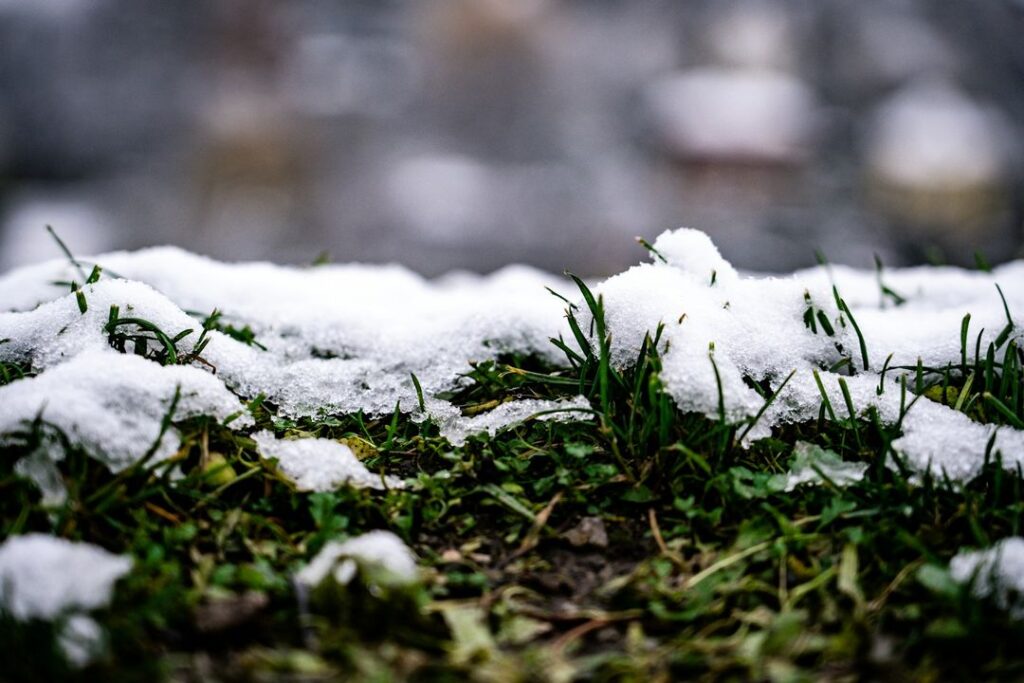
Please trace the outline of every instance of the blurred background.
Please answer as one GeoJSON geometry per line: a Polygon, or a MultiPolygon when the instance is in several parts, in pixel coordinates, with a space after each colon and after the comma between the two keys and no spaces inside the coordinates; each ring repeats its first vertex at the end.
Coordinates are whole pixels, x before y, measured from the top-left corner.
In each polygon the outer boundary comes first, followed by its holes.
{"type": "Polygon", "coordinates": [[[660,0],[0,0],[0,269],[58,255],[42,226],[51,223],[77,253],[169,243],[223,259],[309,263],[326,249],[334,261],[399,261],[429,275],[455,268],[488,271],[514,260],[592,275],[613,273],[645,257],[632,238],[683,225],[705,229],[738,267],[776,272],[812,264],[818,248],[831,260],[870,268],[875,252],[889,265],[929,262],[973,263],[976,249],[994,263],[1020,255],[1024,225],[1024,6],[1022,0],[849,2],[842,0],[727,2],[660,0]]]}

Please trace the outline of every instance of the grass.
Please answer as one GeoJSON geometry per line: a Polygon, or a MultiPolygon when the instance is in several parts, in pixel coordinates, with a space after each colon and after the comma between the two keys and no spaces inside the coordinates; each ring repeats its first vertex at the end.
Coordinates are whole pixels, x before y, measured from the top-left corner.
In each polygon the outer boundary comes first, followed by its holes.
{"type": "MultiPolygon", "coordinates": [[[[281,435],[344,439],[370,468],[413,480],[408,490],[301,493],[256,454],[253,440],[202,418],[179,424],[183,447],[167,462],[143,461],[116,476],[38,419],[0,448],[0,522],[3,537],[38,529],[133,554],[137,564],[99,619],[109,631],[108,654],[83,671],[68,668],[54,644],[55,625],[0,618],[0,678],[7,680],[467,680],[878,680],[1018,679],[1024,675],[1023,628],[951,581],[945,565],[961,546],[985,546],[1022,530],[1021,474],[1005,471],[996,452],[974,482],[959,487],[932,476],[911,484],[889,445],[900,434],[871,411],[861,415],[844,390],[844,406],[824,401],[818,421],[786,427],[747,450],[737,445],[761,415],[739,424],[679,412],[659,386],[661,330],[647,338],[631,369],[613,367],[601,300],[577,279],[592,326],[569,304],[571,339],[551,340],[567,356],[565,369],[515,355],[466,368],[472,383],[447,397],[470,415],[516,397],[554,398],[582,393],[592,400],[595,422],[532,422],[453,449],[429,422],[417,424],[401,416],[328,415],[298,420],[281,418],[266,399],[250,402],[258,426],[281,435]],[[391,529],[414,547],[426,572],[412,589],[383,591],[370,580],[299,596],[289,577],[328,541],[379,528],[391,529]],[[775,483],[798,441],[808,441],[849,460],[869,463],[868,476],[845,489],[829,484],[783,493],[775,483]],[[66,449],[60,469],[69,493],[65,504],[46,509],[33,486],[16,474],[12,464],[44,443],[66,449]]],[[[961,366],[896,368],[914,373],[901,387],[907,406],[918,397],[948,403],[979,421],[1021,426],[1024,355],[1009,338],[1013,323],[1007,312],[1009,330],[985,349],[964,319],[961,366]]],[[[113,309],[106,329],[112,347],[163,363],[200,361],[205,331],[227,327],[216,312],[204,319],[200,335],[187,353],[178,346],[193,331],[169,332],[113,309]]],[[[807,326],[833,336],[832,326],[808,298],[807,326]]],[[[836,291],[837,303],[857,333],[865,370],[869,355],[852,315],[836,291]]],[[[0,366],[0,383],[19,381],[31,368],[0,366]]],[[[752,383],[769,406],[785,381],[776,386],[752,383]]],[[[251,330],[231,328],[236,338],[259,345],[251,330]]]]}

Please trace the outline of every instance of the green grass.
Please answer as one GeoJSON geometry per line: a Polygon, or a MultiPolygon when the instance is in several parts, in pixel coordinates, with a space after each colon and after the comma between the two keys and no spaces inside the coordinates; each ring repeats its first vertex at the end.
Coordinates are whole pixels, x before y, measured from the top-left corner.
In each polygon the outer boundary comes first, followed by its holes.
{"type": "MultiPolygon", "coordinates": [[[[300,493],[256,454],[252,440],[203,418],[180,424],[183,446],[168,462],[144,461],[115,476],[40,420],[28,425],[0,451],[0,523],[3,537],[38,529],[133,554],[137,564],[99,619],[109,630],[109,654],[82,672],[67,668],[53,644],[54,625],[0,618],[0,678],[7,680],[374,680],[861,680],[1018,679],[1024,675],[1023,628],[949,580],[945,564],[961,546],[984,546],[1022,530],[1021,476],[1005,471],[996,452],[976,480],[961,488],[931,476],[911,484],[903,468],[884,465],[899,430],[852,406],[823,403],[818,421],[786,427],[747,450],[737,445],[756,419],[737,424],[679,412],[660,387],[660,329],[646,340],[631,370],[612,366],[601,301],[577,280],[594,326],[587,329],[570,307],[572,338],[551,340],[567,355],[563,370],[515,354],[466,368],[472,384],[447,396],[470,414],[511,398],[587,395],[596,421],[569,423],[535,421],[452,449],[431,423],[415,424],[398,413],[381,419],[339,414],[299,420],[282,419],[266,399],[250,403],[259,428],[290,435],[345,439],[369,467],[413,480],[407,490],[300,493]],[[389,592],[364,582],[298,597],[289,577],[328,541],[380,528],[392,529],[413,547],[426,570],[423,584],[389,592]],[[843,489],[827,484],[782,494],[772,478],[786,471],[794,443],[803,440],[870,466],[865,480],[843,489]],[[60,468],[69,493],[66,505],[46,510],[33,486],[12,471],[15,460],[52,441],[68,452],[60,468]]],[[[1006,336],[981,350],[964,320],[961,367],[916,367],[902,391],[951,404],[979,421],[1017,425],[1024,418],[1022,353],[1006,336]]],[[[187,331],[173,333],[112,310],[107,328],[111,346],[164,363],[201,361],[202,339],[186,355],[178,347],[187,331]]],[[[3,365],[0,382],[17,381],[31,369],[3,365]]],[[[781,387],[751,383],[769,404],[781,387]]],[[[224,326],[216,313],[206,318],[202,331],[224,326]]],[[[820,319],[809,300],[808,327],[820,319]]],[[[258,344],[250,329],[234,331],[258,344]]],[[[835,300],[857,327],[837,292],[835,300]]]]}

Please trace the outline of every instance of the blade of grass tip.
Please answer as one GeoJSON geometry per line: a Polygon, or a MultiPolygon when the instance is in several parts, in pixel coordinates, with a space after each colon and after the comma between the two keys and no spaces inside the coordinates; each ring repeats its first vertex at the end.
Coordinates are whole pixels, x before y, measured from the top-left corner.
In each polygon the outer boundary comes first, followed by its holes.
{"type": "Polygon", "coordinates": [[[1013,323],[1009,323],[1003,327],[1001,331],[994,341],[993,346],[998,349],[1004,344],[1014,329],[1013,323]]]}
{"type": "Polygon", "coordinates": [[[1024,429],[1024,421],[1020,418],[995,396],[989,392],[983,394],[984,400],[988,403],[1005,418],[1008,424],[1018,429],[1024,429]]]}
{"type": "Polygon", "coordinates": [[[172,343],[176,344],[181,341],[185,338],[193,333],[193,329],[185,329],[180,332],[171,338],[172,343]]]}
{"type": "Polygon", "coordinates": [[[562,301],[566,304],[571,308],[576,308],[575,304],[573,303],[564,296],[560,294],[550,287],[545,286],[545,289],[551,294],[562,301]]]}
{"type": "Polygon", "coordinates": [[[588,363],[592,363],[595,359],[592,346],[580,327],[572,309],[566,310],[566,317],[571,331],[578,345],[586,358],[588,363]]]}
{"type": "Polygon", "coordinates": [[[881,370],[879,378],[879,385],[876,391],[876,395],[882,395],[884,392],[884,383],[885,377],[891,361],[894,355],[891,352],[883,364],[882,370],[881,370]]]}
{"type": "Polygon", "coordinates": [[[906,409],[907,383],[905,374],[900,375],[900,397],[899,416],[896,425],[896,429],[899,430],[904,417],[906,413],[906,409]]]}
{"type": "Polygon", "coordinates": [[[774,393],[767,399],[749,424],[739,436],[738,441],[742,443],[747,434],[750,432],[770,406],[778,397],[788,383],[796,373],[795,368],[785,379],[774,393]]]}
{"type": "Polygon", "coordinates": [[[572,369],[576,370],[585,362],[583,357],[582,357],[570,348],[561,337],[555,338],[553,337],[548,340],[564,354],[569,362],[572,369]]]}
{"type": "Polygon", "coordinates": [[[963,410],[964,404],[968,396],[975,378],[975,372],[971,371],[963,387],[959,393],[953,409],[959,412],[963,410]]]}
{"type": "Polygon", "coordinates": [[[976,338],[975,343],[974,360],[974,364],[976,368],[980,367],[980,353],[981,343],[984,332],[984,327],[979,332],[976,338]]]}
{"type": "Polygon", "coordinates": [[[823,404],[829,416],[830,420],[834,423],[838,421],[827,392],[825,389],[819,374],[816,369],[811,371],[823,400],[823,404]]]}
{"type": "Polygon", "coordinates": [[[366,424],[363,411],[361,409],[353,416],[362,433],[365,440],[376,448],[377,448],[375,441],[366,424]]]}
{"type": "Polygon", "coordinates": [[[845,313],[854,329],[857,336],[862,358],[864,370],[869,370],[869,362],[867,349],[865,339],[853,314],[846,302],[840,296],[837,287],[833,285],[833,293],[838,307],[845,313]]]}
{"type": "Polygon", "coordinates": [[[610,341],[606,333],[603,305],[603,298],[599,296],[596,301],[589,289],[577,276],[571,276],[580,288],[592,314],[592,320],[595,325],[599,343],[598,372],[598,384],[602,410],[610,422],[612,409],[610,390],[610,341]]]}
{"type": "Polygon", "coordinates": [[[861,443],[859,431],[857,427],[857,415],[847,383],[844,377],[839,377],[838,381],[850,418],[851,426],[854,431],[854,436],[860,449],[861,443]]]}
{"type": "Polygon", "coordinates": [[[969,328],[971,318],[971,314],[967,312],[961,322],[960,337],[962,374],[967,375],[967,344],[969,328]]]}
{"type": "Polygon", "coordinates": [[[913,408],[917,401],[923,398],[924,394],[915,394],[909,404],[905,403],[906,394],[905,389],[901,389],[901,400],[900,417],[896,426],[898,431],[901,427],[903,419],[908,412],[913,408]]]}
{"type": "Polygon", "coordinates": [[[84,292],[78,287],[77,283],[72,282],[71,288],[76,297],[77,304],[81,314],[85,314],[88,309],[88,304],[84,292]]]}
{"type": "Polygon", "coordinates": [[[726,422],[726,415],[724,399],[724,394],[720,374],[715,361],[714,356],[715,347],[714,342],[710,342],[709,347],[708,356],[712,366],[716,382],[716,387],[717,393],[719,421],[723,426],[726,422]]]}
{"type": "Polygon", "coordinates": [[[566,271],[565,273],[576,285],[579,290],[592,314],[596,312],[597,303],[596,299],[591,291],[584,281],[573,273],[566,271]]]}
{"type": "Polygon", "coordinates": [[[387,429],[387,434],[385,442],[381,449],[383,451],[388,451],[391,447],[396,433],[398,429],[400,414],[400,399],[396,404],[392,417],[392,419],[387,429]]]}
{"type": "Polygon", "coordinates": [[[416,392],[419,411],[425,414],[425,404],[423,392],[421,385],[415,373],[410,373],[412,382],[416,392]]]}
{"type": "Polygon", "coordinates": [[[806,327],[811,330],[813,334],[817,334],[817,326],[815,320],[815,311],[809,291],[805,290],[804,295],[804,299],[807,305],[807,308],[804,313],[803,320],[806,327]]]}
{"type": "Polygon", "coordinates": [[[75,258],[70,250],[57,234],[51,225],[44,226],[68,260],[75,268],[79,274],[83,282],[86,282],[88,279],[79,261],[75,258]]]}
{"type": "Polygon", "coordinates": [[[1001,299],[1006,317],[1009,325],[1014,325],[1014,322],[1010,313],[1006,299],[1000,285],[997,282],[995,285],[1001,299]]]}
{"type": "Polygon", "coordinates": [[[824,332],[829,336],[834,336],[835,331],[824,311],[819,309],[816,313],[817,318],[824,332]]]}
{"type": "Polygon", "coordinates": [[[636,236],[635,239],[638,243],[663,263],[668,263],[664,256],[651,244],[641,236],[636,236]]]}

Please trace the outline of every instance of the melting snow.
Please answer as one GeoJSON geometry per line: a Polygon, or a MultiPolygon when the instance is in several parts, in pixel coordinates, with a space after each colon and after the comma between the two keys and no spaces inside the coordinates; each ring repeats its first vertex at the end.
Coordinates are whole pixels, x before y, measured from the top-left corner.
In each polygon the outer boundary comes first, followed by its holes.
{"type": "MultiPolygon", "coordinates": [[[[1011,263],[988,274],[949,268],[916,268],[884,272],[885,285],[908,300],[897,308],[881,298],[877,275],[838,267],[802,271],[788,277],[742,277],[725,261],[707,236],[693,229],[665,232],[653,246],[666,260],[637,266],[600,284],[594,292],[603,295],[614,363],[625,366],[633,360],[645,334],[664,323],[662,379],[679,408],[716,417],[722,408],[730,421],[753,420],[765,401],[743,381],[767,381],[776,389],[792,371],[796,373],[749,433],[748,440],[769,436],[774,425],[816,419],[822,400],[812,370],[835,365],[848,354],[860,374],[845,378],[855,411],[861,416],[873,406],[884,423],[896,423],[900,416],[899,377],[913,372],[889,370],[883,383],[877,373],[891,354],[890,366],[914,366],[919,357],[926,366],[960,365],[959,329],[964,314],[971,313],[969,339],[979,336],[984,350],[1008,322],[995,285],[1001,282],[1011,312],[1024,310],[1024,262],[1011,263]],[[833,283],[852,311],[866,342],[868,371],[851,320],[841,314],[831,288],[833,283]],[[809,302],[829,321],[835,335],[808,329],[803,321],[809,302]]],[[[1024,432],[975,423],[962,413],[928,400],[919,400],[902,420],[903,436],[892,444],[914,471],[946,472],[953,480],[967,480],[981,469],[990,437],[1009,468],[1024,459],[1024,432]]],[[[847,416],[838,374],[819,369],[820,379],[839,418],[847,416]]],[[[1020,340],[1022,330],[1018,326],[1011,337],[1020,340]]]]}
{"type": "Polygon", "coordinates": [[[8,538],[0,547],[0,604],[7,613],[20,620],[37,619],[51,620],[68,613],[93,610],[109,605],[115,582],[130,570],[133,561],[128,557],[115,555],[97,546],[86,543],[78,543],[47,535],[34,533],[8,538]]]}
{"type": "MultiPolygon", "coordinates": [[[[586,407],[582,397],[556,405],[519,401],[503,404],[490,413],[465,418],[443,395],[464,385],[470,361],[496,360],[504,352],[534,353],[553,363],[564,362],[549,337],[570,337],[561,303],[545,287],[569,294],[573,288],[567,281],[517,266],[486,277],[459,274],[429,282],[399,267],[331,266],[301,269],[260,263],[224,264],[168,247],[96,257],[106,270],[102,280],[83,289],[90,308],[81,315],[76,298],[55,282],[76,277],[67,262],[54,261],[13,271],[0,281],[0,320],[0,360],[27,363],[41,375],[0,388],[0,433],[8,433],[39,413],[120,468],[148,450],[176,385],[183,388],[177,417],[206,413],[223,420],[242,409],[238,399],[264,395],[286,417],[362,411],[376,417],[398,408],[418,419],[432,417],[454,445],[476,432],[490,433],[542,410],[586,407]],[[180,345],[186,354],[198,338],[198,319],[218,307],[235,326],[249,325],[266,351],[213,331],[202,357],[210,366],[167,367],[110,350],[104,328],[110,306],[156,323],[170,334],[195,329],[180,345]],[[425,411],[419,411],[413,373],[422,385],[425,411]]],[[[812,371],[848,359],[858,373],[844,378],[857,415],[874,407],[883,423],[897,423],[901,413],[899,382],[919,360],[933,368],[960,364],[960,320],[970,312],[969,339],[985,349],[1007,322],[995,285],[1001,283],[1011,313],[1024,316],[1024,261],[1005,265],[990,274],[950,268],[918,268],[884,271],[884,283],[907,301],[898,307],[882,296],[877,274],[842,267],[818,268],[783,277],[745,276],[735,270],[702,232],[683,229],[664,233],[654,244],[661,256],[598,284],[594,290],[603,297],[615,364],[625,367],[634,360],[644,337],[664,323],[662,381],[679,408],[738,422],[751,421],[765,402],[745,381],[766,382],[776,389],[792,371],[792,378],[746,435],[747,442],[768,436],[780,424],[816,419],[822,399],[812,371]],[[865,340],[868,358],[862,357],[852,319],[837,306],[832,285],[849,306],[865,340]],[[808,329],[803,319],[809,305],[835,332],[808,329]],[[878,373],[888,357],[890,368],[883,381],[878,373]]],[[[902,419],[902,436],[892,444],[914,471],[944,472],[954,480],[966,480],[980,471],[990,439],[1009,468],[1024,460],[1024,431],[976,423],[953,409],[922,398],[902,419]]],[[[291,475],[314,488],[343,475],[340,460],[291,475]]],[[[838,417],[847,417],[838,373],[817,371],[838,417]]],[[[174,452],[177,434],[167,434],[158,455],[174,452]]],[[[566,410],[558,418],[585,417],[585,412],[566,410]]],[[[231,424],[236,429],[250,424],[245,414],[231,424]]]]}
{"type": "Polygon", "coordinates": [[[485,432],[493,437],[499,430],[521,423],[531,417],[543,421],[550,420],[563,421],[592,419],[592,408],[588,400],[581,395],[572,399],[556,400],[523,399],[506,402],[484,413],[470,417],[453,418],[442,424],[440,432],[450,443],[456,446],[462,445],[468,437],[485,432]]]}
{"type": "Polygon", "coordinates": [[[415,556],[399,537],[388,531],[376,530],[342,542],[332,541],[327,543],[308,565],[298,572],[294,578],[299,584],[308,588],[315,588],[330,574],[341,585],[347,585],[361,567],[377,572],[374,579],[394,585],[404,585],[414,582],[418,576],[415,556]]]}
{"type": "Polygon", "coordinates": [[[277,439],[269,431],[260,431],[253,436],[263,457],[276,459],[282,472],[294,481],[299,490],[312,491],[331,491],[344,484],[362,488],[401,488],[404,482],[394,477],[382,477],[369,471],[356,457],[348,447],[336,441],[319,438],[309,438],[289,440],[277,439]]]}
{"type": "Polygon", "coordinates": [[[1000,608],[1009,611],[1015,620],[1024,618],[1024,537],[1010,537],[998,542],[989,549],[978,551],[961,551],[950,561],[950,573],[953,579],[959,583],[963,584],[973,581],[972,587],[975,595],[983,599],[991,598],[1000,608]]]}
{"type": "Polygon", "coordinates": [[[804,484],[821,484],[828,480],[839,487],[855,483],[863,478],[868,466],[864,463],[856,463],[844,462],[839,455],[834,452],[806,442],[796,442],[789,472],[780,479],[782,490],[789,492],[804,484]]]}
{"type": "MultiPolygon", "coordinates": [[[[154,446],[177,390],[181,393],[172,418],[176,421],[207,414],[223,421],[233,415],[239,415],[231,424],[240,427],[253,423],[238,399],[214,376],[194,366],[163,366],[137,356],[121,354],[109,349],[103,350],[89,349],[36,376],[19,380],[0,388],[0,443],[9,442],[14,434],[28,430],[37,417],[58,428],[74,443],[81,445],[117,472],[143,457],[154,446]]],[[[180,447],[178,432],[171,427],[156,447],[154,457],[158,460],[166,458],[180,447]]],[[[57,449],[46,449],[48,456],[56,459],[64,455],[57,449]]]]}

